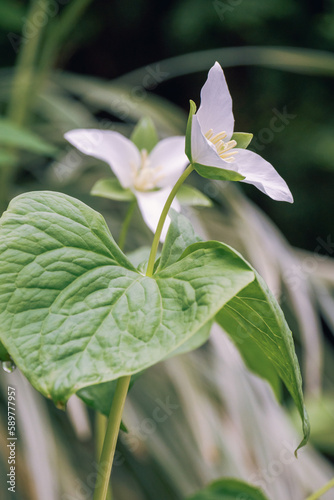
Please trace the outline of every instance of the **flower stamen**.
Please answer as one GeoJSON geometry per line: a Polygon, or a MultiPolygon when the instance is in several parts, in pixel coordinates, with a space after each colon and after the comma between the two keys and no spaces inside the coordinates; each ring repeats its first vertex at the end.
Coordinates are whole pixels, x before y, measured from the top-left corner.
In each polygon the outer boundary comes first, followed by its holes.
{"type": "Polygon", "coordinates": [[[224,140],[227,135],[225,131],[219,132],[213,136],[213,129],[211,129],[204,134],[208,141],[210,141],[214,145],[219,156],[227,162],[231,162],[235,161],[235,157],[230,155],[237,154],[237,151],[231,152],[230,150],[234,148],[237,144],[236,140],[232,140],[225,142],[224,140]]]}
{"type": "Polygon", "coordinates": [[[214,137],[210,138],[210,141],[214,144],[216,144],[222,141],[226,136],[227,135],[226,132],[221,132],[217,134],[214,137]]]}
{"type": "Polygon", "coordinates": [[[153,168],[150,167],[150,163],[149,156],[146,150],[144,148],[141,152],[141,164],[139,168],[137,168],[132,164],[131,167],[134,188],[138,191],[150,191],[156,188],[158,183],[166,176],[160,173],[163,167],[160,166],[153,168]]]}

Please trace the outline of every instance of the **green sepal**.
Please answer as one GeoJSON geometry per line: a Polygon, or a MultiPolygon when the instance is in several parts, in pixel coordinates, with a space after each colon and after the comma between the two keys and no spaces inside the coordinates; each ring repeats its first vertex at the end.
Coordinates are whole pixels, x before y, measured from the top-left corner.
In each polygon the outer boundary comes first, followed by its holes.
{"type": "Polygon", "coordinates": [[[96,182],[90,192],[91,195],[106,198],[117,201],[131,201],[135,199],[135,196],[131,190],[123,188],[117,178],[104,178],[106,179],[101,179],[96,182]]]}
{"type": "Polygon", "coordinates": [[[241,499],[250,500],[269,500],[260,489],[241,480],[234,478],[224,478],[215,481],[203,489],[187,498],[187,500],[243,500],[241,499]]]}
{"type": "Polygon", "coordinates": [[[188,158],[190,163],[192,163],[191,144],[191,138],[192,122],[192,118],[193,116],[196,112],[196,105],[191,99],[190,102],[190,109],[188,118],[186,131],[185,148],[185,153],[188,158]]]}
{"type": "Polygon", "coordinates": [[[236,147],[238,148],[245,149],[247,148],[251,141],[253,137],[253,134],[250,133],[234,132],[231,138],[231,140],[235,140],[237,143],[236,147]]]}
{"type": "Polygon", "coordinates": [[[143,117],[138,123],[135,127],[130,138],[132,142],[136,145],[139,150],[145,150],[149,153],[151,152],[158,142],[158,137],[156,129],[154,123],[150,117],[143,117]]]}
{"type": "Polygon", "coordinates": [[[226,181],[240,181],[246,178],[237,172],[233,171],[210,166],[202,165],[195,162],[194,167],[197,172],[200,175],[205,178],[226,181]]]}
{"type": "Polygon", "coordinates": [[[183,184],[180,188],[177,194],[177,198],[181,205],[186,206],[194,206],[211,207],[213,204],[210,198],[208,197],[199,190],[194,187],[187,184],[183,184]]]}

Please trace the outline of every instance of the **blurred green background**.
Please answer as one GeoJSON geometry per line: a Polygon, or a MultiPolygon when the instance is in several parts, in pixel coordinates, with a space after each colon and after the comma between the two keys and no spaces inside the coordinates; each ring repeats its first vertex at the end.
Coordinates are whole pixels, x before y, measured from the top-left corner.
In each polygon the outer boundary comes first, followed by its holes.
{"type": "MultiPolygon", "coordinates": [[[[273,500],[301,500],[331,475],[334,454],[333,425],[333,395],[334,269],[333,265],[334,161],[334,54],[334,1],[188,0],[163,1],[143,0],[0,0],[1,59],[0,80],[0,203],[3,210],[12,197],[24,191],[39,189],[58,190],[79,198],[103,213],[117,238],[127,206],[88,195],[96,179],[111,175],[108,165],[78,154],[62,139],[65,131],[75,128],[108,128],[129,135],[140,116],[151,115],[161,136],[184,133],[190,98],[199,104],[199,91],[213,62],[217,59],[224,69],[234,104],[236,131],[253,132],[254,140],[250,147],[271,163],[287,182],[296,200],[293,205],[275,202],[251,186],[221,186],[193,177],[192,182],[214,200],[213,210],[195,214],[210,236],[233,244],[259,269],[273,289],[278,285],[283,307],[293,330],[302,367],[313,426],[312,444],[317,451],[306,453],[298,471],[286,467],[279,477],[264,484],[273,500]]],[[[180,415],[144,441],[133,454],[122,441],[119,446],[126,463],[115,471],[115,498],[119,500],[180,499],[215,477],[228,474],[251,480],[278,456],[283,439],[293,440],[288,407],[283,412],[271,396],[236,361],[236,365],[213,342],[197,352],[151,370],[134,388],[126,414],[131,424],[151,414],[156,396],[169,393],[180,402],[180,415]],[[236,422],[236,415],[244,411],[248,419],[236,422]],[[258,408],[253,408],[251,394],[257,394],[258,408]],[[267,437],[276,433],[276,441],[267,437]]],[[[13,376],[23,392],[27,390],[27,400],[21,410],[20,472],[28,487],[19,487],[18,500],[58,500],[91,498],[82,486],[92,469],[94,415],[77,406],[71,410],[71,418],[37,396],[16,373],[3,379],[3,387],[13,376]],[[41,473],[31,468],[39,428],[43,439],[39,444],[41,473]],[[39,410],[33,422],[27,417],[34,404],[39,410]]],[[[151,243],[152,236],[137,212],[127,243],[127,250],[151,243]]],[[[2,446],[0,461],[2,477],[6,474],[6,449],[2,446]]],[[[0,406],[1,426],[5,421],[5,391],[0,406]]],[[[1,498],[11,498],[3,487],[1,498]]]]}
{"type": "MultiPolygon", "coordinates": [[[[44,65],[76,73],[99,77],[110,81],[138,68],[150,65],[155,72],[155,62],[180,55],[210,49],[251,46],[288,48],[285,52],[265,55],[260,50],[249,55],[241,50],[234,57],[233,52],[201,56],[201,66],[209,68],[216,56],[224,68],[234,103],[236,130],[252,132],[260,144],[259,152],[274,165],[286,180],[295,197],[294,207],[273,202],[250,187],[243,187],[251,198],[257,201],[283,230],[292,244],[314,250],[318,235],[327,235],[330,231],[334,208],[333,185],[333,140],[334,120],[332,91],[333,87],[334,59],[331,52],[334,42],[334,2],[329,0],[320,2],[236,0],[225,1],[185,0],[156,2],[145,0],[136,1],[106,0],[75,2],[67,0],[52,0],[44,17],[33,19],[25,28],[26,38],[30,43],[41,26],[40,46],[37,52],[37,64],[47,57],[48,39],[52,30],[64,33],[49,60],[44,61],[44,65]],[[274,109],[281,111],[285,108],[292,115],[296,115],[283,130],[273,134],[262,131],[270,126],[274,109]],[[78,4],[76,20],[66,29],[60,26],[61,17],[72,4],[78,4]],[[299,58],[291,55],[290,47],[310,50],[300,55],[306,68],[298,68],[299,58]],[[313,49],[327,52],[326,57],[313,49]],[[289,66],[286,71],[279,69],[285,64],[289,66]]],[[[207,71],[196,71],[196,64],[183,69],[176,60],[168,72],[159,64],[157,83],[149,80],[148,90],[167,98],[187,112],[189,97],[199,103],[199,92],[207,71]],[[187,74],[173,79],[174,75],[184,70],[187,74]]],[[[7,68],[15,64],[22,25],[27,16],[28,2],[13,0],[0,0],[0,11],[2,67],[7,68]]],[[[96,116],[110,120],[113,116],[111,107],[96,116]]],[[[141,102],[143,94],[135,90],[131,98],[134,103],[141,102]]],[[[128,81],[135,86],[143,86],[143,76],[128,81]]],[[[32,166],[25,175],[34,178],[36,173],[32,166]]]]}

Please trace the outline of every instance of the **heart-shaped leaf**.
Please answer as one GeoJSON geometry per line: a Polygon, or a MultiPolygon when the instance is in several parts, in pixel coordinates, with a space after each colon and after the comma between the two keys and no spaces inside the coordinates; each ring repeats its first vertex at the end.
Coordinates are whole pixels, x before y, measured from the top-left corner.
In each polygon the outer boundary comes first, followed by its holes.
{"type": "Polygon", "coordinates": [[[224,478],[214,482],[210,485],[188,498],[187,500],[268,500],[261,490],[243,481],[232,478],[224,478]]]}
{"type": "Polygon", "coordinates": [[[222,307],[254,279],[254,272],[246,262],[230,248],[218,242],[197,243],[188,247],[178,261],[159,271],[152,277],[146,277],[137,271],[115,243],[102,216],[81,202],[63,194],[51,192],[33,192],[16,197],[0,220],[0,339],[17,365],[38,391],[54,399],[58,405],[63,405],[71,395],[84,387],[116,379],[124,375],[132,375],[158,362],[180,347],[214,317],[222,307]]]}
{"type": "MultiPolygon", "coordinates": [[[[195,234],[188,219],[179,213],[171,209],[169,215],[171,219],[171,223],[168,230],[161,256],[156,262],[156,266],[159,270],[163,269],[176,262],[189,245],[202,240],[195,234]]],[[[96,385],[86,387],[78,391],[77,394],[87,405],[108,416],[116,386],[116,381],[112,381],[96,385]]],[[[177,349],[169,354],[168,357],[185,353],[195,349],[202,345],[209,338],[213,320],[210,320],[193,335],[190,339],[185,342],[177,349]]],[[[143,247],[127,255],[132,264],[140,271],[146,268],[151,248],[143,247]]],[[[136,374],[131,377],[131,383],[135,380],[137,375],[136,374]]]]}

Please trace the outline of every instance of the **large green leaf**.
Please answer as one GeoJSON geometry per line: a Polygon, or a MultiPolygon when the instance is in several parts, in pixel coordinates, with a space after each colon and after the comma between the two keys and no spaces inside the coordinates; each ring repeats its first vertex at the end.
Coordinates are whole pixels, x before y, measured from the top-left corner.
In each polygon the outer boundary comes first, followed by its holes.
{"type": "Polygon", "coordinates": [[[303,403],[302,384],[299,366],[295,351],[291,332],[287,324],[282,311],[274,297],[261,277],[256,273],[255,280],[246,287],[225,305],[216,317],[217,321],[231,337],[235,343],[249,368],[268,380],[276,390],[277,385],[276,374],[282,379],[294,400],[303,422],[304,439],[300,445],[301,447],[307,442],[309,434],[309,420],[303,403]],[[263,363],[263,353],[269,362],[263,363]]]}
{"type": "MultiPolygon", "coordinates": [[[[117,380],[111,380],[111,381],[85,387],[77,392],[77,396],[81,398],[87,405],[105,415],[105,416],[109,416],[110,411],[117,384],[117,380]]],[[[193,336],[174,351],[169,354],[166,358],[186,353],[198,348],[209,338],[213,320],[211,320],[197,331],[193,336]]],[[[131,376],[130,389],[142,373],[142,372],[139,372],[131,376]]],[[[1,358],[0,359],[9,360],[10,358],[7,352],[7,357],[1,358]]]]}
{"type": "MultiPolygon", "coordinates": [[[[161,257],[156,261],[156,267],[161,270],[176,262],[189,245],[201,240],[195,233],[188,219],[182,215],[171,209],[169,213],[171,221],[163,248],[161,257]]],[[[116,381],[112,381],[83,388],[76,394],[88,405],[106,415],[109,414],[112,401],[116,386],[116,381]]],[[[168,357],[185,353],[195,349],[202,345],[209,338],[213,320],[212,319],[198,330],[195,334],[174,351],[169,353],[168,357]]],[[[146,268],[150,250],[148,247],[143,247],[127,255],[132,264],[140,271],[146,268]]],[[[134,382],[136,375],[134,375],[131,380],[134,382]]]]}
{"type": "Polygon", "coordinates": [[[0,339],[17,365],[38,391],[62,406],[72,394],[84,387],[116,379],[122,376],[136,373],[158,362],[177,349],[213,318],[221,308],[254,279],[254,272],[244,260],[230,248],[218,242],[196,243],[187,248],[178,261],[160,270],[152,277],[146,277],[137,271],[115,243],[102,216],[81,202],[63,194],[51,192],[34,192],[15,197],[0,221],[0,339]]]}
{"type": "Polygon", "coordinates": [[[261,490],[243,481],[232,478],[224,478],[214,482],[210,485],[188,498],[187,500],[268,500],[261,490]]]}

